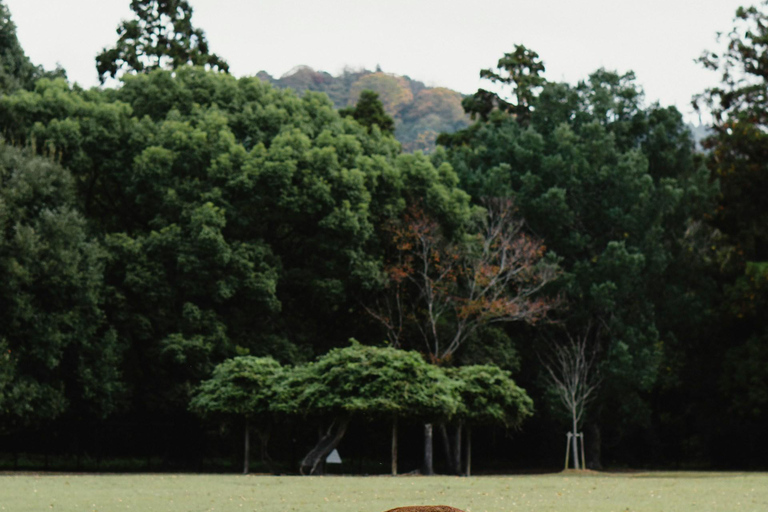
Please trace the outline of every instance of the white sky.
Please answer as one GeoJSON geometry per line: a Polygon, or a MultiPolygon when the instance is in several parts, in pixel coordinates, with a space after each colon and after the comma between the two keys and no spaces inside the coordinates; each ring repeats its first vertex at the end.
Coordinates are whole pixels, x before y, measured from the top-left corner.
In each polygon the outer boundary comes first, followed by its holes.
{"type": "MultiPolygon", "coordinates": [[[[212,51],[227,59],[235,76],[252,75],[263,69],[276,77],[301,64],[336,74],[346,65],[374,69],[378,63],[384,71],[406,75],[432,86],[445,86],[468,94],[482,86],[477,74],[481,68],[493,67],[501,56],[521,43],[539,53],[547,68],[546,78],[574,83],[600,67],[622,72],[634,70],[648,100],[675,105],[693,122],[690,96],[717,82],[717,76],[693,62],[705,49],[716,49],[715,33],[729,31],[736,8],[750,0],[190,0],[194,9],[193,24],[205,31],[212,51]]],[[[106,46],[114,45],[118,23],[131,15],[129,0],[3,0],[10,10],[23,47],[34,63],[50,68],[61,62],[71,79],[86,87],[98,84],[94,57],[106,46]]]]}

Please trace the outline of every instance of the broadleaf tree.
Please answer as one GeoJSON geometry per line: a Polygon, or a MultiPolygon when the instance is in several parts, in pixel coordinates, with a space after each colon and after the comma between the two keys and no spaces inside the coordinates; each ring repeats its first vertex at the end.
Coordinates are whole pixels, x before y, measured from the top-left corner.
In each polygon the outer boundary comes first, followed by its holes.
{"type": "Polygon", "coordinates": [[[455,425],[454,447],[446,452],[451,454],[453,470],[458,474],[462,474],[462,431],[466,429],[466,450],[464,454],[464,463],[463,475],[471,476],[472,426],[498,426],[508,429],[519,429],[524,421],[534,414],[533,402],[524,389],[520,388],[512,378],[510,372],[493,365],[468,365],[449,369],[449,376],[457,382],[460,401],[458,411],[451,420],[455,425]]]}
{"type": "Polygon", "coordinates": [[[545,247],[541,242],[524,232],[522,221],[515,217],[515,210],[510,200],[489,200],[484,205],[476,234],[471,234],[458,241],[451,241],[436,220],[418,206],[412,205],[400,220],[392,223],[389,228],[393,252],[387,268],[388,287],[376,304],[369,308],[369,313],[385,326],[389,340],[393,346],[416,349],[426,354],[433,363],[447,363],[467,340],[483,327],[502,322],[536,322],[542,319],[555,304],[554,300],[543,295],[542,291],[557,275],[556,265],[545,258],[545,247]]]}
{"type": "Polygon", "coordinates": [[[353,416],[370,420],[390,422],[392,427],[392,473],[397,474],[397,419],[424,420],[450,417],[458,408],[458,399],[455,392],[456,384],[439,368],[426,362],[418,353],[389,347],[384,348],[361,345],[353,340],[350,346],[332,350],[315,361],[293,369],[280,384],[273,408],[277,412],[311,418],[329,425],[322,437],[301,461],[301,473],[318,474],[326,457],[341,441],[353,416]]]}
{"type": "Polygon", "coordinates": [[[267,451],[272,423],[270,407],[275,395],[276,381],[282,373],[282,366],[271,357],[238,356],[224,361],[215,367],[210,378],[202,382],[195,391],[190,403],[190,409],[203,416],[214,415],[232,416],[244,419],[244,457],[243,474],[249,474],[250,448],[250,428],[255,428],[260,442],[260,461],[267,466],[271,466],[271,460],[267,451]]]}

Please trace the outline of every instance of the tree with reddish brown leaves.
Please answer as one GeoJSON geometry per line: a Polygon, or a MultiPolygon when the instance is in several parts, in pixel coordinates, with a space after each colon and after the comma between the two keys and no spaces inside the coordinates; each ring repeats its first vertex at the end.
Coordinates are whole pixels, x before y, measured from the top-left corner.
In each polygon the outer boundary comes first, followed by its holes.
{"type": "Polygon", "coordinates": [[[440,364],[449,361],[462,344],[480,328],[494,323],[519,321],[533,323],[543,319],[557,301],[542,294],[542,289],[557,276],[557,268],[544,259],[545,247],[541,241],[525,233],[522,220],[516,218],[513,202],[507,198],[484,201],[486,214],[477,232],[458,242],[447,239],[436,220],[419,207],[412,205],[398,222],[390,224],[388,231],[393,250],[391,259],[386,268],[389,284],[385,293],[375,306],[367,309],[386,329],[388,338],[393,346],[414,348],[427,355],[432,362],[440,364]]]}

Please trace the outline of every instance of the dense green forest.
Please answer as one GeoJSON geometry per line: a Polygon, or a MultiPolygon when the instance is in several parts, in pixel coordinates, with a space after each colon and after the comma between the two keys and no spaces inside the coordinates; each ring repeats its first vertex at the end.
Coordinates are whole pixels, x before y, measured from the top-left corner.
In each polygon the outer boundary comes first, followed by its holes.
{"type": "Polygon", "coordinates": [[[492,87],[467,96],[382,72],[346,71],[338,78],[303,67],[277,80],[265,75],[235,78],[192,21],[192,7],[184,0],[133,0],[135,18],[120,25],[118,41],[96,58],[99,75],[119,79],[119,86],[84,89],[68,81],[64,70],[47,71],[31,63],[20,46],[9,10],[0,2],[0,389],[0,468],[246,470],[322,474],[328,454],[338,447],[346,473],[510,471],[561,467],[566,432],[583,432],[585,462],[573,445],[572,462],[590,467],[764,468],[768,455],[768,324],[764,313],[768,299],[768,134],[768,3],[738,11],[725,53],[703,53],[700,64],[722,75],[721,85],[696,95],[695,104],[713,114],[711,134],[699,149],[679,110],[647,101],[635,74],[598,69],[576,84],[547,81],[543,57],[519,44],[480,74],[492,87]]]}

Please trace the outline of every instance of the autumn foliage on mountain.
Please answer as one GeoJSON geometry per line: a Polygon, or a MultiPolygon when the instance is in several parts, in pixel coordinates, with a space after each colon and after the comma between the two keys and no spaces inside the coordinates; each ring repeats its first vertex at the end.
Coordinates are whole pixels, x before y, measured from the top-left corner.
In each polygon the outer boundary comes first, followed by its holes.
{"type": "Polygon", "coordinates": [[[289,88],[299,92],[313,91],[326,93],[333,102],[336,108],[355,106],[363,90],[371,90],[378,94],[386,112],[395,119],[395,136],[401,143],[405,152],[420,150],[430,152],[434,150],[437,137],[440,133],[451,133],[469,127],[469,118],[461,106],[462,96],[458,92],[442,87],[427,87],[423,83],[408,77],[377,71],[345,69],[340,75],[336,76],[304,66],[298,66],[279,78],[275,78],[263,71],[256,75],[261,79],[267,81],[279,88],[289,88]]]}

